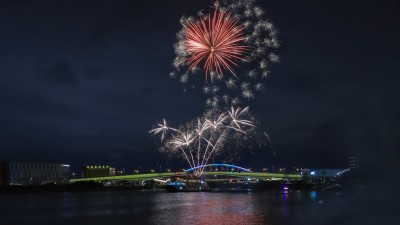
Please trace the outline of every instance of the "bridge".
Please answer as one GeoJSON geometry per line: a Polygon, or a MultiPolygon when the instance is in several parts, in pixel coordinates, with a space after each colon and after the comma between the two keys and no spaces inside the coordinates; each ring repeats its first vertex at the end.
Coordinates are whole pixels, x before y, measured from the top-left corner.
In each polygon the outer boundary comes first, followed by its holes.
{"type": "MultiPolygon", "coordinates": [[[[236,169],[238,171],[204,171],[203,174],[208,177],[212,176],[213,178],[221,176],[225,177],[240,178],[251,178],[259,180],[276,179],[288,179],[297,180],[303,178],[298,174],[269,173],[262,172],[252,172],[249,170],[242,167],[226,164],[206,164],[196,168],[213,167],[220,167],[236,169]]],[[[184,171],[186,172],[180,172],[174,173],[170,172],[166,173],[154,173],[138,174],[128,175],[114,176],[102,177],[88,178],[70,179],[71,183],[77,182],[94,181],[98,182],[109,181],[126,181],[143,182],[149,180],[165,181],[172,176],[176,176],[189,175],[194,168],[191,168],[184,171]]]]}

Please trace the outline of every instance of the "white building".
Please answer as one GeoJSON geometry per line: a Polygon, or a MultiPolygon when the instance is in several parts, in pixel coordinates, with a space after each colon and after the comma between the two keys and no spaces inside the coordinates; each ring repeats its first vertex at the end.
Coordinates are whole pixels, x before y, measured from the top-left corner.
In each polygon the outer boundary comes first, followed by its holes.
{"type": "Polygon", "coordinates": [[[69,183],[70,166],[63,164],[37,163],[15,162],[9,162],[7,168],[7,179],[9,185],[19,185],[42,184],[49,184],[47,183],[62,184],[69,183]]]}

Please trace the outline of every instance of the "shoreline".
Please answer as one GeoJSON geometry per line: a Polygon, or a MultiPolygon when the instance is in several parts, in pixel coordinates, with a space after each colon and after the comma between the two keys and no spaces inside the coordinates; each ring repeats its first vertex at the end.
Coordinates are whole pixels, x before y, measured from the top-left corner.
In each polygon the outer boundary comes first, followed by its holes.
{"type": "MultiPolygon", "coordinates": [[[[155,191],[166,190],[163,186],[150,185],[144,186],[104,186],[96,184],[79,185],[69,184],[67,185],[37,185],[15,186],[0,186],[0,195],[28,193],[28,194],[43,193],[57,193],[90,192],[113,191],[135,191],[142,190],[155,191]]],[[[246,185],[240,185],[224,184],[216,185],[210,184],[210,190],[220,192],[231,191],[235,192],[250,191],[319,191],[324,191],[324,187],[326,187],[326,184],[311,184],[293,185],[280,183],[272,184],[265,183],[261,183],[246,185]],[[288,189],[283,189],[282,186],[289,187],[288,189]]]]}

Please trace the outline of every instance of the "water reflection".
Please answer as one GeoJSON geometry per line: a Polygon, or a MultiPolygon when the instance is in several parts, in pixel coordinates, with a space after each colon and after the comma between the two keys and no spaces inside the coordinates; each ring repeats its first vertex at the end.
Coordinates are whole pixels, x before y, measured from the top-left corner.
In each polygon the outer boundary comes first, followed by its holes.
{"type": "Polygon", "coordinates": [[[317,192],[315,191],[311,191],[310,194],[310,196],[312,200],[316,200],[317,198],[317,192]]]}
{"type": "Polygon", "coordinates": [[[162,195],[160,201],[169,201],[172,206],[167,208],[163,207],[164,210],[157,212],[154,219],[154,224],[161,224],[167,221],[172,224],[237,224],[265,224],[265,220],[263,212],[256,201],[255,196],[243,193],[234,195],[226,193],[172,193],[169,195],[162,195]],[[181,202],[185,202],[185,204],[180,204],[181,202]]]}
{"type": "Polygon", "coordinates": [[[218,192],[196,193],[168,193],[164,191],[133,191],[101,192],[41,194],[18,195],[12,196],[0,195],[0,224],[22,224],[61,225],[65,224],[84,225],[91,224],[102,225],[119,224],[123,225],[144,224],[200,224],[204,225],[213,224],[267,224],[271,225],[288,224],[297,224],[297,220],[292,218],[297,214],[302,215],[300,211],[308,205],[312,208],[320,206],[316,202],[318,192],[299,192],[287,190],[289,191],[243,192],[218,192]]]}
{"type": "Polygon", "coordinates": [[[288,200],[289,191],[285,190],[284,192],[283,190],[283,199],[286,203],[288,200]]]}

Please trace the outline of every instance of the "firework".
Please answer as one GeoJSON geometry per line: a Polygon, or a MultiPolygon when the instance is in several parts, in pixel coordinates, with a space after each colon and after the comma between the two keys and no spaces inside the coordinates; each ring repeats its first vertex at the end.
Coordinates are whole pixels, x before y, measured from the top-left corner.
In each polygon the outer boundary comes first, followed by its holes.
{"type": "Polygon", "coordinates": [[[202,62],[204,65],[205,74],[208,75],[211,71],[223,75],[223,68],[234,74],[233,65],[238,67],[237,62],[243,59],[243,55],[250,48],[242,43],[245,39],[244,32],[244,26],[239,24],[238,21],[232,18],[232,12],[226,12],[217,8],[215,8],[213,15],[209,14],[206,18],[201,18],[197,21],[190,20],[186,23],[185,28],[186,38],[185,43],[185,49],[189,56],[184,60],[190,69],[195,68],[202,62]]]}
{"type": "Polygon", "coordinates": [[[201,73],[205,74],[206,80],[205,86],[210,88],[203,92],[211,97],[207,99],[213,99],[213,95],[225,100],[217,102],[207,100],[206,104],[211,107],[217,107],[221,104],[227,106],[234,104],[239,104],[245,100],[253,98],[256,94],[265,91],[263,80],[269,77],[271,65],[280,61],[276,50],[280,46],[277,36],[277,31],[273,23],[264,18],[265,13],[263,9],[255,5],[253,0],[220,0],[215,3],[210,12],[206,14],[203,9],[195,16],[181,18],[182,29],[177,34],[177,41],[174,46],[176,54],[174,61],[174,70],[170,75],[173,79],[179,73],[179,80],[184,84],[189,82],[191,75],[201,73]],[[218,91],[212,91],[219,85],[218,91]],[[211,77],[211,83],[207,82],[211,77]],[[247,88],[235,88],[245,86],[247,88]]]}
{"type": "Polygon", "coordinates": [[[198,168],[198,167],[207,163],[211,157],[221,152],[224,148],[226,143],[239,142],[251,133],[256,126],[254,121],[249,116],[248,112],[249,108],[247,107],[243,109],[238,107],[236,108],[232,107],[229,111],[225,112],[208,111],[205,115],[192,121],[179,128],[168,127],[165,120],[150,131],[150,133],[157,134],[161,134],[161,141],[163,144],[163,149],[168,152],[177,154],[183,157],[187,162],[191,168],[194,168],[194,174],[199,177],[203,172],[203,168],[198,168]]]}
{"type": "Polygon", "coordinates": [[[165,136],[168,131],[178,131],[175,129],[171,128],[167,126],[167,123],[164,118],[163,121],[163,123],[157,124],[157,127],[151,130],[150,129],[150,133],[158,134],[161,133],[161,140],[163,140],[165,136]]]}
{"type": "Polygon", "coordinates": [[[245,142],[256,136],[254,119],[249,116],[249,107],[238,107],[244,102],[253,98],[257,94],[265,91],[264,80],[269,77],[271,64],[279,62],[279,57],[276,51],[280,44],[277,38],[277,32],[274,25],[263,17],[265,13],[264,10],[254,4],[254,0],[217,0],[210,12],[198,11],[197,16],[181,17],[182,28],[177,34],[177,41],[174,45],[176,56],[173,62],[174,69],[168,76],[175,78],[185,85],[190,85],[191,75],[201,73],[205,76],[205,83],[201,91],[207,96],[206,103],[208,110],[204,115],[177,128],[169,127],[165,119],[149,132],[161,136],[162,149],[169,153],[178,155],[185,159],[194,172],[195,176],[200,176],[205,168],[200,166],[208,163],[209,159],[229,149],[228,153],[236,153],[235,148],[242,148],[245,142]]]}

